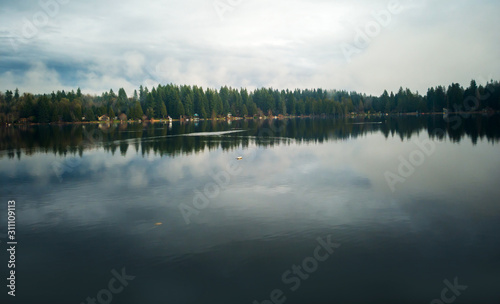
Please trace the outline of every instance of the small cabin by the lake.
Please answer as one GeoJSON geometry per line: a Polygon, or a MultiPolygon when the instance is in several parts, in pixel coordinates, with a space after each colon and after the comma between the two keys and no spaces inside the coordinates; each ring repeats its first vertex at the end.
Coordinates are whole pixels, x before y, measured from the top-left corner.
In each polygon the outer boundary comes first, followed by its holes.
{"type": "Polygon", "coordinates": [[[100,121],[108,121],[110,120],[108,116],[106,115],[101,115],[103,116],[99,116],[98,119],[100,121]]]}

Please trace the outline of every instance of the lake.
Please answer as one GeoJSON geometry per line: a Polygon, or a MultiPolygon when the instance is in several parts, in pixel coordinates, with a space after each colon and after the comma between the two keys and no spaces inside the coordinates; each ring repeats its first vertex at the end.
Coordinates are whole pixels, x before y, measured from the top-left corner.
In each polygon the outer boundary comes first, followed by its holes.
{"type": "Polygon", "coordinates": [[[310,118],[301,119],[141,124],[13,126],[0,128],[0,210],[1,272],[4,282],[0,303],[263,303],[500,303],[500,145],[500,116],[435,116],[348,118],[344,119],[310,118]],[[9,279],[7,234],[8,200],[15,200],[15,265],[16,297],[7,296],[9,279]]]}

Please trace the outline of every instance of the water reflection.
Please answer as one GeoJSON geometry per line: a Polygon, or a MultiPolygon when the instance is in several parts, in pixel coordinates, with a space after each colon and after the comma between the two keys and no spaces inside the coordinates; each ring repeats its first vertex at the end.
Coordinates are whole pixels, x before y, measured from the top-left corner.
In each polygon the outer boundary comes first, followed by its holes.
{"type": "MultiPolygon", "coordinates": [[[[19,273],[24,285],[17,298],[23,303],[33,303],[42,299],[55,303],[80,303],[106,286],[112,269],[125,269],[136,278],[125,291],[114,298],[117,303],[251,303],[268,299],[271,289],[280,288],[286,293],[288,303],[428,303],[440,295],[444,280],[459,276],[459,281],[471,287],[460,298],[471,304],[498,297],[498,290],[490,287],[500,268],[500,244],[497,235],[500,225],[498,144],[498,120],[494,117],[482,117],[462,123],[460,128],[438,116],[356,120],[310,119],[281,121],[233,121],[230,127],[227,123],[200,122],[198,128],[193,124],[154,125],[48,126],[2,129],[4,157],[0,159],[0,200],[14,199],[18,202],[18,227],[22,248],[19,254],[19,273]],[[283,272],[308,257],[317,244],[316,238],[331,235],[342,247],[293,293],[280,279],[283,272]],[[436,144],[436,151],[392,193],[384,177],[384,171],[397,169],[399,156],[406,157],[417,148],[415,141],[430,140],[436,144]],[[183,204],[193,207],[197,193],[202,193],[229,164],[240,168],[209,202],[207,207],[192,215],[188,225],[179,208],[183,204]],[[229,132],[210,136],[202,132],[229,132]]],[[[0,214],[5,214],[6,204],[0,204],[0,214]]],[[[6,219],[1,217],[0,224],[6,227],[6,219]]]]}
{"type": "Polygon", "coordinates": [[[468,137],[474,145],[480,140],[496,143],[500,140],[500,115],[490,116],[458,116],[445,119],[441,116],[434,116],[406,117],[383,117],[344,119],[300,119],[278,120],[243,120],[227,122],[202,121],[196,124],[183,124],[179,123],[169,124],[124,124],[17,126],[0,129],[0,157],[20,158],[22,154],[31,155],[36,152],[54,153],[59,155],[74,154],[82,155],[84,151],[100,147],[113,154],[118,152],[124,156],[130,148],[143,155],[150,153],[173,156],[183,154],[197,153],[206,149],[212,150],[220,148],[226,150],[241,146],[246,147],[252,143],[264,147],[293,143],[316,143],[352,139],[369,134],[380,132],[386,137],[395,136],[407,141],[413,136],[425,131],[432,138],[439,140],[449,140],[457,143],[468,137]],[[226,132],[241,129],[245,132],[226,133],[222,135],[216,132],[226,132]],[[181,136],[192,133],[200,133],[199,136],[181,136]],[[211,132],[215,132],[212,136],[206,136],[211,132]]]}

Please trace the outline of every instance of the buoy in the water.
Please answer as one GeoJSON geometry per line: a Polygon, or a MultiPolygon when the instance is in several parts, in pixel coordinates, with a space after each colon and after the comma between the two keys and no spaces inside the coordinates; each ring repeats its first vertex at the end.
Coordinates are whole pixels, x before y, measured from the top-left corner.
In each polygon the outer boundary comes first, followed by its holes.
{"type": "Polygon", "coordinates": [[[242,160],[244,158],[240,156],[235,159],[239,160],[242,160]]]}

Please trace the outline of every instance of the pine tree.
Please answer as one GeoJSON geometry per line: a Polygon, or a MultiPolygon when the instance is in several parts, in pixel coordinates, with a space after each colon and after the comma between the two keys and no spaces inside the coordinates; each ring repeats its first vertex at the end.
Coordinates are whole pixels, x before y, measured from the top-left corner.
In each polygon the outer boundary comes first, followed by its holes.
{"type": "Polygon", "coordinates": [[[149,119],[153,119],[155,117],[155,113],[153,108],[152,107],[148,107],[146,111],[146,115],[149,119]]]}
{"type": "Polygon", "coordinates": [[[190,95],[186,95],[184,96],[183,97],[183,106],[185,113],[185,115],[189,116],[193,116],[194,112],[194,107],[193,102],[190,95]]]}
{"type": "Polygon", "coordinates": [[[128,98],[126,93],[124,89],[122,88],[120,88],[118,93],[117,104],[117,108],[120,113],[126,113],[128,109],[128,98]]]}
{"type": "Polygon", "coordinates": [[[37,122],[42,123],[46,123],[50,122],[50,110],[51,112],[49,101],[47,96],[43,94],[38,100],[37,106],[36,109],[37,122]]]}
{"type": "Polygon", "coordinates": [[[176,110],[177,114],[176,112],[177,115],[175,116],[180,117],[181,115],[185,115],[184,108],[182,102],[179,100],[177,104],[177,110],[176,108],[177,112],[176,110]]]}
{"type": "MultiPolygon", "coordinates": [[[[140,85],[139,92],[139,98],[141,105],[144,105],[146,101],[146,99],[147,91],[145,91],[142,85],[140,85]]],[[[147,88],[145,89],[147,90],[147,88]]]]}
{"type": "Polygon", "coordinates": [[[27,94],[26,92],[23,96],[21,111],[20,116],[23,118],[28,118],[34,115],[34,98],[32,94],[27,94]]]}
{"type": "Polygon", "coordinates": [[[93,107],[89,107],[85,109],[85,117],[87,121],[93,121],[97,120],[94,112],[92,108],[93,107]]]}
{"type": "Polygon", "coordinates": [[[11,105],[10,104],[13,100],[13,92],[9,90],[6,90],[5,99],[7,105],[11,105]]]}
{"type": "Polygon", "coordinates": [[[160,106],[159,112],[158,112],[161,118],[166,118],[167,116],[167,110],[165,104],[163,102],[159,102],[160,106]]]}
{"type": "Polygon", "coordinates": [[[130,113],[131,113],[131,118],[135,120],[142,119],[143,114],[144,116],[143,111],[140,103],[137,99],[137,101],[135,101],[130,113]]]}

